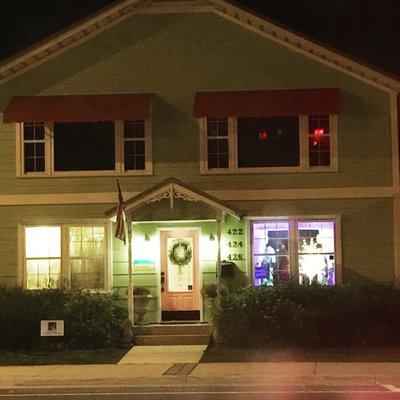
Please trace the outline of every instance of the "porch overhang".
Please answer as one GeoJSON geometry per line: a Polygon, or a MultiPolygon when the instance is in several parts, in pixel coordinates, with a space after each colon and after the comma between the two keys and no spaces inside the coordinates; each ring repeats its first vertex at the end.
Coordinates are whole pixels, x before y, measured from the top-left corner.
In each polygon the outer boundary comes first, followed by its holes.
{"type": "MultiPolygon", "coordinates": [[[[241,219],[241,212],[229,204],[214,197],[175,178],[171,177],[163,181],[137,195],[125,201],[124,202],[124,209],[126,213],[131,213],[137,209],[148,204],[163,200],[168,200],[170,203],[171,209],[173,209],[174,201],[180,199],[185,201],[198,202],[203,203],[219,212],[228,214],[238,219],[241,219]]],[[[117,205],[105,212],[106,217],[111,218],[115,217],[117,213],[117,205]]]]}

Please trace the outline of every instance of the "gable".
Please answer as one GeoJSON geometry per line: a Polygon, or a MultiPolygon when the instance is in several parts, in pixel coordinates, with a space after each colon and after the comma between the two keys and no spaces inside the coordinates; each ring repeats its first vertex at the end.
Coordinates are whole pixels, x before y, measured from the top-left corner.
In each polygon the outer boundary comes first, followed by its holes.
{"type": "Polygon", "coordinates": [[[6,82],[23,73],[52,58],[61,52],[78,45],[117,24],[134,14],[156,14],[212,12],[261,36],[269,39],[281,45],[331,67],[342,71],[363,81],[386,90],[400,90],[400,82],[386,75],[379,73],[368,67],[364,66],[330,50],[309,41],[267,20],[256,16],[233,5],[229,1],[217,0],[181,0],[177,1],[159,0],[125,0],[72,28],[22,55],[4,63],[0,68],[0,84],[6,82]]]}

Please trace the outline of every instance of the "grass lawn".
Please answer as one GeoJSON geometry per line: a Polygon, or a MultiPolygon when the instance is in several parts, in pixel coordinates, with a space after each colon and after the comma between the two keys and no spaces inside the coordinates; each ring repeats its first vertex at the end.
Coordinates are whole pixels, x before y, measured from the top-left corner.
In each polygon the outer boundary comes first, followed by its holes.
{"type": "Polygon", "coordinates": [[[363,347],[341,348],[321,348],[317,349],[293,348],[280,349],[274,348],[232,348],[217,345],[213,346],[209,346],[203,356],[200,362],[206,363],[215,362],[282,362],[291,361],[304,362],[309,361],[328,362],[332,361],[337,362],[368,362],[373,361],[380,362],[400,361],[400,347],[363,347]]]}
{"type": "Polygon", "coordinates": [[[8,351],[0,350],[0,366],[42,365],[73,364],[116,364],[129,349],[125,349],[107,348],[108,349],[84,350],[76,350],[42,351],[36,350],[12,352],[8,351]]]}

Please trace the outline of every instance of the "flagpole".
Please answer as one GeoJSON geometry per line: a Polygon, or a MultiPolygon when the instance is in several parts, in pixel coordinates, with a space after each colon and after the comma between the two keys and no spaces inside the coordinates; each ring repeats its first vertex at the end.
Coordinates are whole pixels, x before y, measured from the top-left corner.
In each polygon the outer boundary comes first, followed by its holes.
{"type": "Polygon", "coordinates": [[[132,216],[130,212],[127,217],[128,249],[128,317],[133,327],[134,325],[134,303],[133,290],[132,269],[132,263],[133,259],[132,254],[132,216]]]}

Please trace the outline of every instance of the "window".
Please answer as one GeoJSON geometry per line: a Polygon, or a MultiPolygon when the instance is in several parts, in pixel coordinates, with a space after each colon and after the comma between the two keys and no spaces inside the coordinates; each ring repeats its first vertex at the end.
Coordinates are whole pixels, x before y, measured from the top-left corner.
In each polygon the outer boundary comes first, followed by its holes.
{"type": "Polygon", "coordinates": [[[124,166],[125,170],[144,170],[146,157],[145,156],[146,143],[145,132],[145,125],[144,121],[138,120],[133,121],[124,121],[124,166]]]}
{"type": "Polygon", "coordinates": [[[296,172],[337,170],[337,115],[300,115],[292,116],[247,118],[201,118],[200,122],[201,155],[201,173],[270,172],[296,172]]]}
{"type": "Polygon", "coordinates": [[[23,148],[24,170],[27,172],[45,172],[45,128],[43,123],[24,123],[23,140],[23,148]]]}
{"type": "Polygon", "coordinates": [[[33,226],[24,228],[25,240],[25,256],[24,265],[26,276],[26,288],[30,290],[35,289],[58,287],[62,283],[68,283],[74,289],[81,289],[104,290],[106,285],[106,227],[101,225],[87,226],[77,226],[61,225],[59,226],[33,226]]]}
{"type": "Polygon", "coordinates": [[[65,122],[43,123],[23,123],[18,146],[21,155],[18,167],[19,175],[24,176],[54,176],[77,175],[143,174],[152,174],[152,162],[150,128],[150,121],[136,120],[134,121],[65,122]]]}
{"type": "Polygon", "coordinates": [[[338,219],[320,220],[290,218],[292,219],[260,220],[251,222],[251,235],[253,271],[253,282],[255,286],[266,285],[283,284],[296,278],[301,284],[308,284],[315,282],[324,285],[335,285],[337,281],[337,268],[338,264],[337,245],[338,219]]]}

